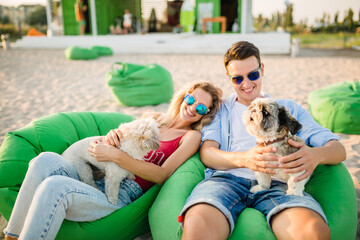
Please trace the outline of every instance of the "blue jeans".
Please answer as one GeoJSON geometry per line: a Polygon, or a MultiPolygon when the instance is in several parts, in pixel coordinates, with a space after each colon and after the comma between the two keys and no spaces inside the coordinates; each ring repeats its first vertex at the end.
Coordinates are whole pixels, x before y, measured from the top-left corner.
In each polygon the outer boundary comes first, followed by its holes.
{"type": "Polygon", "coordinates": [[[15,203],[10,220],[3,232],[7,235],[21,239],[55,239],[56,236],[64,219],[81,222],[82,221],[92,221],[106,216],[118,209],[129,204],[142,195],[142,191],[140,187],[136,182],[126,179],[121,183],[118,202],[116,206],[109,203],[104,192],[104,180],[97,181],[99,190],[78,180],[77,172],[71,163],[61,156],[55,153],[45,152],[35,158],[29,163],[29,167],[15,203]]]}
{"type": "Polygon", "coordinates": [[[217,208],[224,214],[228,221],[230,226],[230,234],[232,233],[238,216],[245,208],[254,208],[261,212],[266,216],[269,227],[271,228],[270,222],[272,217],[281,211],[287,208],[298,207],[302,207],[310,209],[316,212],[327,222],[326,217],[319,203],[308,194],[304,192],[304,196],[286,195],[287,184],[279,181],[272,181],[270,190],[261,191],[256,193],[250,192],[250,188],[258,183],[257,181],[235,176],[228,173],[214,173],[212,176],[202,181],[196,186],[187,200],[180,214],[183,215],[191,207],[200,203],[207,203],[217,208]]]}

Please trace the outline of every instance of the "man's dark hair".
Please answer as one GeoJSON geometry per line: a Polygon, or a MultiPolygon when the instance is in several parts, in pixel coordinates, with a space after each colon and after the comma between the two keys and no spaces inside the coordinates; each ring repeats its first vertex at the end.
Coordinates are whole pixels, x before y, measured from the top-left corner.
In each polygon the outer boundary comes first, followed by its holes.
{"type": "Polygon", "coordinates": [[[234,43],[230,49],[228,49],[224,56],[224,63],[226,70],[230,61],[235,60],[243,60],[248,58],[252,56],[255,56],[260,64],[261,64],[260,53],[259,49],[256,46],[249,42],[245,41],[241,41],[234,43]]]}

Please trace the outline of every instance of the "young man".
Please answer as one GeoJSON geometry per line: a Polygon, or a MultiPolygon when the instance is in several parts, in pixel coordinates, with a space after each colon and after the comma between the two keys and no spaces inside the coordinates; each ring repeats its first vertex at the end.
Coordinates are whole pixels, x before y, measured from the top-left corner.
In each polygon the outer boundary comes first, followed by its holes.
{"type": "Polygon", "coordinates": [[[264,65],[261,61],[258,48],[248,42],[243,41],[235,43],[225,54],[224,59],[227,75],[236,93],[226,99],[212,123],[203,129],[203,142],[200,152],[201,161],[208,167],[205,174],[205,180],[198,184],[188,199],[181,213],[184,217],[183,228],[183,239],[227,239],[233,231],[238,216],[244,208],[249,207],[259,210],[266,216],[269,225],[277,239],[330,239],[330,233],[325,214],[318,203],[307,192],[302,196],[286,195],[287,183],[273,180],[271,189],[252,194],[249,189],[257,183],[253,170],[268,173],[273,173],[275,168],[281,168],[286,172],[290,173],[306,171],[295,180],[299,181],[311,175],[318,164],[337,164],[345,160],[346,155],[343,145],[338,141],[339,137],[316,123],[311,116],[302,107],[291,100],[277,100],[280,104],[285,106],[290,112],[303,126],[297,135],[304,140],[307,145],[289,140],[290,145],[299,148],[297,152],[284,157],[265,155],[271,152],[276,152],[276,148],[270,146],[264,147],[256,145],[255,138],[248,134],[242,120],[242,114],[255,98],[263,96],[261,89],[264,72],[264,65]],[[271,164],[270,161],[279,161],[278,165],[271,164]]]}

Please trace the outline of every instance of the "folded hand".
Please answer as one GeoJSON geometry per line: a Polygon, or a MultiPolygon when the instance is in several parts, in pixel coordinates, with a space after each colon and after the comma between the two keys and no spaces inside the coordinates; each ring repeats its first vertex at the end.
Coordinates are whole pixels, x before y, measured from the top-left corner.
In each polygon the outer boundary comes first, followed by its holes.
{"type": "Polygon", "coordinates": [[[246,167],[255,171],[263,172],[264,173],[273,174],[275,173],[274,168],[278,168],[277,164],[272,163],[273,161],[277,161],[280,157],[276,155],[270,155],[270,153],[273,153],[277,151],[276,147],[270,146],[256,146],[254,147],[248,151],[246,158],[244,162],[245,167],[246,167]]]}
{"type": "Polygon", "coordinates": [[[96,158],[96,160],[101,162],[104,161],[115,161],[117,155],[120,150],[99,140],[96,140],[90,143],[90,147],[88,148],[89,154],[95,158],[96,158]]]}

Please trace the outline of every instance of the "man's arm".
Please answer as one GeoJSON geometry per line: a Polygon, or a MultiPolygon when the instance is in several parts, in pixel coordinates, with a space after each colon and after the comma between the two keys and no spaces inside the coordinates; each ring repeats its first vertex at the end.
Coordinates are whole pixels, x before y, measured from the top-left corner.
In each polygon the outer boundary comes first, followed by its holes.
{"type": "Polygon", "coordinates": [[[280,158],[275,155],[265,155],[272,152],[276,152],[276,148],[271,146],[265,147],[259,147],[257,146],[245,152],[230,152],[224,151],[219,149],[219,145],[216,141],[208,140],[201,145],[200,151],[200,157],[205,166],[215,169],[222,170],[226,170],[234,168],[249,168],[253,170],[262,172],[267,173],[274,173],[273,169],[278,167],[268,161],[276,161],[280,158]]]}
{"type": "Polygon", "coordinates": [[[284,173],[294,173],[298,172],[305,171],[303,174],[294,179],[294,181],[300,181],[311,175],[312,173],[319,164],[327,164],[334,165],[340,163],[346,159],[346,152],[344,146],[340,142],[336,140],[332,140],[328,142],[323,146],[310,148],[305,144],[289,140],[289,144],[299,149],[298,151],[294,153],[287,156],[282,157],[279,159],[280,167],[284,168],[284,173]]]}

